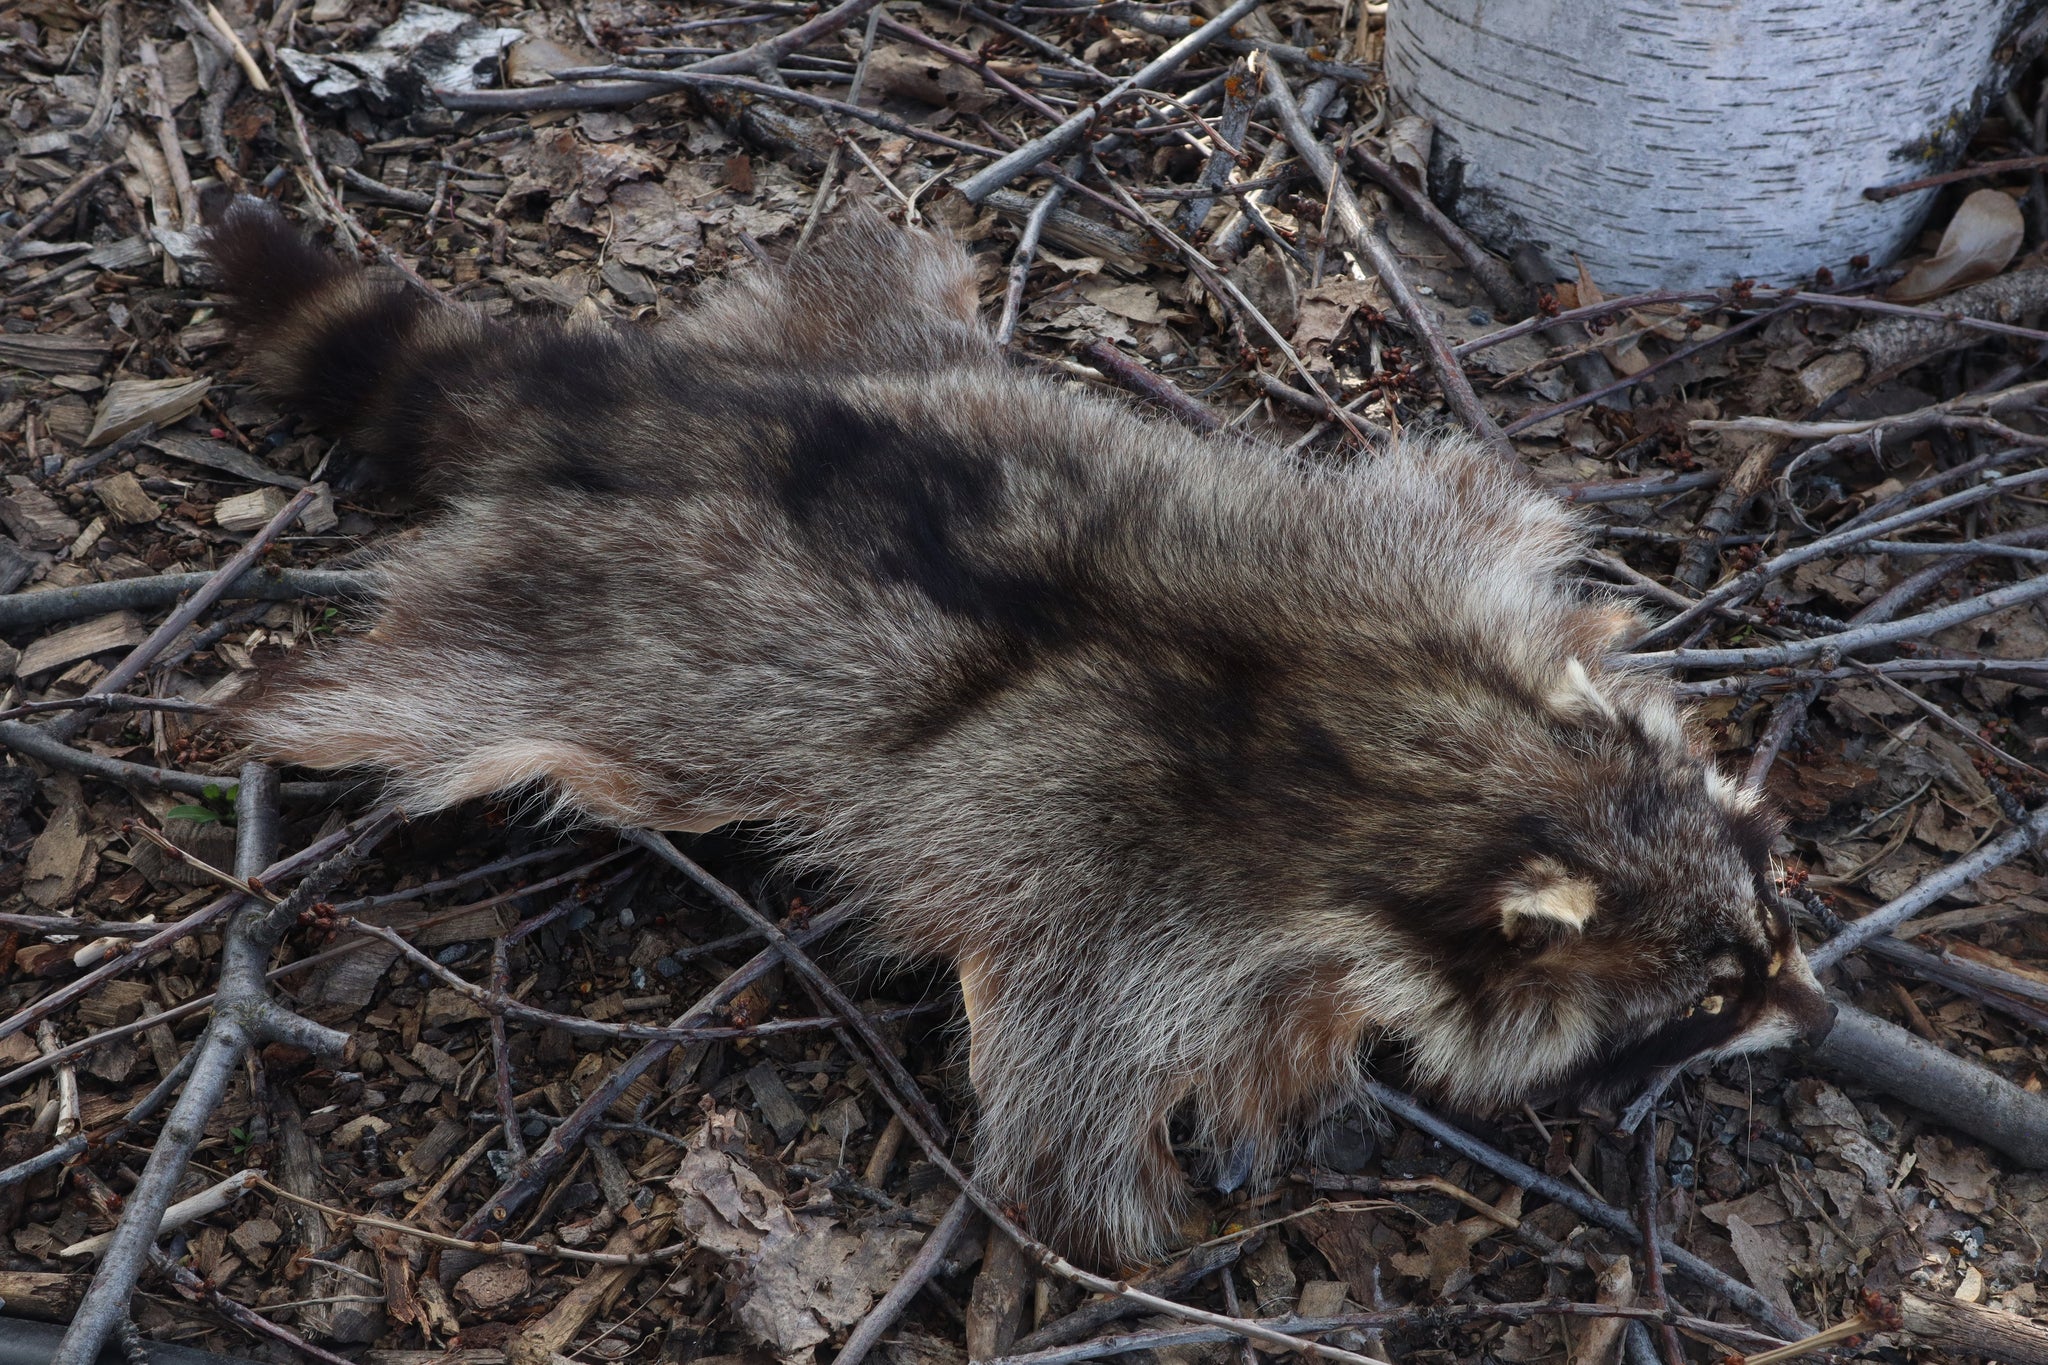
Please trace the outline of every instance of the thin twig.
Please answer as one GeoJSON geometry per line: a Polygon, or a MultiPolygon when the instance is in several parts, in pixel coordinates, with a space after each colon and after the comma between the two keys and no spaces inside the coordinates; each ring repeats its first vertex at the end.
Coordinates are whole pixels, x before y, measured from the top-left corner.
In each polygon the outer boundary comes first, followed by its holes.
{"type": "MultiPolygon", "coordinates": [[[[1667,1323],[1706,1339],[1753,1345],[1781,1340],[1714,1321],[1650,1307],[1542,1300],[1525,1302],[1465,1304],[1438,1303],[1312,1318],[1294,1316],[1253,1321],[1280,1331],[1305,1334],[1346,1330],[1371,1331],[1408,1330],[1433,1333],[1468,1324],[1500,1323],[1521,1324],[1542,1317],[1667,1323]]],[[[1229,1341],[1235,1334],[1226,1329],[1197,1327],[1167,1327],[1103,1337],[1083,1343],[997,1357],[986,1365],[1070,1365],[1114,1356],[1229,1341]]]]}
{"type": "MultiPolygon", "coordinates": [[[[1447,1146],[1511,1182],[1571,1209],[1582,1218],[1632,1239],[1640,1239],[1641,1231],[1627,1213],[1593,1198],[1496,1149],[1436,1116],[1412,1098],[1374,1079],[1365,1082],[1365,1096],[1447,1146]]],[[[1675,1246],[1666,1249],[1666,1257],[1680,1273],[1722,1296],[1787,1339],[1803,1336],[1812,1330],[1804,1323],[1781,1312],[1758,1292],[1683,1249],[1675,1246]]]]}
{"type": "Polygon", "coordinates": [[[1777,645],[1734,649],[1678,649],[1617,656],[1641,664],[1677,668],[1740,668],[1756,671],[1802,663],[1831,653],[1845,655],[1895,642],[1922,638],[1952,626],[2048,596],[2048,574],[1932,611],[1887,623],[1876,623],[1829,635],[1777,645]]]}
{"type": "Polygon", "coordinates": [[[899,1317],[915,1295],[937,1272],[945,1256],[973,1210],[972,1200],[962,1192],[930,1233],[917,1255],[892,1287],[858,1323],[834,1358],[833,1365],[859,1365],[899,1317]]]}
{"type": "MultiPolygon", "coordinates": [[[[907,1071],[876,1032],[867,1016],[783,929],[674,847],[667,837],[647,830],[632,830],[624,836],[681,872],[721,906],[761,933],[791,967],[804,977],[875,1054],[881,1073],[906,1090],[916,1089],[907,1071]]],[[[919,1117],[929,1131],[944,1135],[946,1128],[928,1102],[921,1102],[919,1117]]]]}
{"type": "Polygon", "coordinates": [[[1279,66],[1270,63],[1263,74],[1268,101],[1293,147],[1319,182],[1329,187],[1335,199],[1335,218],[1345,240],[1367,258],[1413,333],[1422,341],[1446,401],[1466,427],[1504,460],[1519,466],[1517,451],[1479,401],[1436,321],[1400,272],[1398,261],[1379,224],[1369,225],[1335,158],[1315,136],[1279,66]]]}
{"type": "Polygon", "coordinates": [[[1882,935],[1890,934],[1912,917],[1959,888],[2039,844],[2048,833],[2048,803],[2035,809],[2017,828],[1915,884],[1912,888],[1845,927],[1842,931],[1807,954],[1816,973],[1834,964],[1848,953],[1882,935]]]}
{"type": "Polygon", "coordinates": [[[446,1235],[394,1220],[356,1212],[323,1203],[279,1187],[267,1179],[259,1178],[253,1183],[279,1198],[326,1214],[347,1223],[387,1230],[431,1245],[458,1249],[489,1256],[512,1254],[536,1256],[605,1266],[642,1266],[667,1262],[696,1249],[695,1242],[683,1242],[645,1253],[629,1254],[580,1251],[551,1240],[541,1245],[505,1240],[484,1242],[446,1235]]]}
{"type": "Polygon", "coordinates": [[[1132,92],[1155,85],[1216,39],[1224,37],[1232,25],[1253,12],[1263,0],[1238,0],[1187,34],[1137,72],[1121,80],[1098,100],[1081,108],[1049,132],[1000,157],[955,188],[971,203],[978,204],[988,195],[1044,161],[1064,154],[1099,118],[1132,92]]]}

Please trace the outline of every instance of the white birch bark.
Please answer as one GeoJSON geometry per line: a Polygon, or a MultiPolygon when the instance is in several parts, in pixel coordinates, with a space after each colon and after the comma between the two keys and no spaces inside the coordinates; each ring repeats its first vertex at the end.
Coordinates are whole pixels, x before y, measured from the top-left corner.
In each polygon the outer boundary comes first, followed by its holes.
{"type": "Polygon", "coordinates": [[[1711,286],[1746,277],[1787,284],[1826,266],[1841,275],[1856,254],[1884,264],[1912,240],[1934,191],[1871,203],[1861,191],[1951,167],[2000,79],[2012,17],[2031,0],[1390,0],[1385,67],[1394,94],[1438,129],[1431,184],[1464,225],[1495,244],[1532,240],[1567,278],[1576,253],[1603,291],[1711,286]]]}

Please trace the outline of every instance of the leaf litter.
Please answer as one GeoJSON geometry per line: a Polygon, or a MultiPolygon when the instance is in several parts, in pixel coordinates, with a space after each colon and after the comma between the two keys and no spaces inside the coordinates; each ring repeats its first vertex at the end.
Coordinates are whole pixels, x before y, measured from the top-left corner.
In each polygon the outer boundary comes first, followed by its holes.
{"type": "MultiPolygon", "coordinates": [[[[241,542],[216,516],[225,502],[326,474],[332,448],[234,379],[148,112],[137,41],[151,39],[192,179],[266,184],[318,231],[491,315],[656,316],[706,282],[796,249],[829,162],[825,216],[852,198],[948,227],[970,248],[992,314],[1039,183],[1013,186],[1022,203],[967,206],[950,187],[972,160],[836,115],[708,90],[613,107],[453,116],[427,89],[544,91],[565,66],[683,64],[775,34],[805,17],[782,5],[441,6],[348,0],[221,9],[260,67],[292,92],[336,202],[311,186],[289,109],[184,9],[125,7],[115,78],[102,106],[98,9],[45,0],[17,8],[0,50],[9,107],[0,344],[0,578],[29,594],[215,569],[241,542]],[[112,162],[64,211],[20,236],[81,175],[112,162]]],[[[419,1365],[459,1346],[468,1365],[493,1365],[542,1344],[582,1359],[825,1361],[904,1272],[953,1196],[934,1166],[885,1124],[872,1079],[824,1030],[791,1029],[675,1048],[611,1101],[512,1232],[539,1250],[476,1261],[258,1190],[165,1242],[225,1294],[368,1365],[419,1365]],[[682,1252],[644,1268],[564,1260],[549,1252],[624,1244],[655,1227],[682,1252]]],[[[1601,484],[1736,471],[1762,437],[1694,424],[1761,414],[1803,421],[1871,323],[1848,308],[1805,308],[1721,340],[1756,311],[1734,294],[1706,306],[1631,301],[1579,336],[1534,332],[1470,353],[1467,367],[1540,478],[1585,487],[1599,545],[1682,596],[2045,426],[2032,402],[1999,409],[1999,424],[1895,421],[1944,400],[2024,382],[2028,343],[1983,335],[1836,399],[1824,420],[1871,424],[1715,529],[1713,486],[1609,500],[1601,484]],[[1577,393],[1584,356],[1640,381],[1628,395],[1545,415],[1577,393]]],[[[1913,1289],[2039,1318],[2048,1180],[1880,1091],[1773,1054],[1681,1081],[1655,1122],[1665,1236],[1815,1323],[1850,1317],[1865,1294],[1913,1289]]],[[[486,1204],[530,1151],[570,1123],[636,1045],[510,1021],[511,1121],[499,1112],[490,1012],[375,940],[285,978],[295,1006],[357,1038],[345,1068],[273,1048],[230,1086],[183,1193],[255,1165],[299,1197],[447,1236],[486,1204]]],[[[582,1022],[665,1020],[745,960],[708,902],[635,863],[616,881],[601,837],[555,838],[490,805],[408,829],[335,892],[471,981],[490,979],[492,941],[526,918],[558,915],[508,953],[510,996],[582,1022]]],[[[1543,1257],[1459,1200],[1429,1192],[1338,1204],[1302,1182],[1197,1202],[1189,1238],[1233,1237],[1228,1266],[1176,1292],[1220,1311],[1224,1286],[1256,1313],[1535,1301],[1641,1302],[1625,1243],[1402,1126],[1357,1125],[1349,1144],[1319,1146],[1327,1173],[1446,1182],[1571,1251],[1543,1257]]],[[[2007,800],[2042,801],[2044,669],[1895,677],[1962,729],[1869,677],[1828,678],[1769,775],[1790,824],[1779,857],[1849,919],[2001,832],[2007,800]]],[[[22,1009],[131,940],[100,938],[97,924],[169,923],[205,905],[217,883],[132,831],[146,821],[207,862],[233,861],[235,751],[200,717],[133,711],[94,717],[75,740],[81,754],[204,775],[215,794],[148,795],[18,758],[0,773],[0,887],[21,913],[77,917],[76,932],[0,929],[0,1014],[22,1009]]],[[[1127,220],[1073,198],[1050,220],[1021,304],[1020,353],[1082,385],[1105,382],[1071,357],[1101,338],[1261,436],[1335,463],[1363,457],[1351,441],[1254,382],[1305,383],[1261,333],[1127,220]]],[[[1429,419],[1437,405],[1416,337],[1372,272],[1326,236],[1321,187],[1298,178],[1254,198],[1262,223],[1219,245],[1237,211],[1228,194],[1190,235],[1292,345],[1327,391],[1382,427],[1429,419]]],[[[866,55],[863,102],[928,133],[983,143],[1043,130],[1000,82],[1062,106],[1139,67],[1166,44],[1125,14],[890,5],[888,16],[979,59],[963,66],[891,30],[866,55]]],[[[113,1030],[71,1069],[82,1128],[102,1132],[175,1066],[202,1022],[220,935],[183,937],[52,1019],[57,1044],[113,1030]]],[[[954,1365],[972,1338],[999,1353],[1085,1305],[1071,1285],[1024,1268],[1015,1293],[971,1224],[875,1351],[886,1359],[954,1365]]],[[[93,1182],[119,1190],[157,1131],[150,1119],[103,1151],[0,1192],[8,1311],[75,1300],[85,1274],[55,1253],[110,1226],[93,1182]]],[[[2006,320],[2037,325],[2048,300],[2023,288],[2042,257],[2013,176],[1946,192],[1889,297],[1937,301],[1980,282],[2011,290],[2006,320]]],[[[2037,1093],[2048,1070],[2041,1032],[1995,992],[1970,994],[1855,956],[1834,974],[1845,997],[2037,1093]]],[[[350,625],[327,601],[225,601],[159,659],[146,690],[169,701],[225,696],[265,663],[350,625]]],[[[1927,558],[1855,550],[1783,574],[1707,644],[1822,634],[1927,567],[1927,558]]],[[[2048,954],[2041,864],[2017,859],[1924,911],[1919,947],[2038,973],[2048,954]]],[[[170,608],[165,603],[5,629],[6,706],[80,696],[170,608]]],[[[1611,1360],[1623,1333],[1544,1317],[1431,1328],[1419,1316],[1370,1342],[1355,1328],[1330,1340],[1407,1359],[1611,1360]]],[[[971,1107],[942,980],[847,975],[926,1091],[971,1134],[971,1107]]],[[[1506,311],[1398,202],[1379,200],[1404,268],[1454,345],[1497,332],[1506,311]]],[[[1496,1143],[1629,1209],[1628,1143],[1571,1114],[1495,1128],[1496,1143]]],[[[326,529],[287,531],[265,558],[275,568],[360,568],[418,512],[376,491],[343,491],[326,529]]],[[[1412,184],[1427,180],[1432,134],[1369,81],[1341,81],[1322,132],[1373,141],[1412,184]]],[[[1269,4],[1269,39],[1365,68],[1378,57],[1378,7],[1269,4]]],[[[1933,635],[1920,659],[2048,661],[2048,624],[2036,603],[1933,635]]],[[[1203,128],[1146,135],[1105,161],[1130,189],[1186,195],[1208,160],[1203,128]]],[[[1737,767],[1753,755],[1784,687],[1764,673],[1718,694],[1696,673],[1714,745],[1737,767]]],[[[51,1067],[0,1093],[0,1166],[47,1147],[67,1106],[51,1067]]],[[[134,1310],[145,1335],[247,1353],[251,1342],[212,1310],[146,1283],[134,1310]]],[[[844,100],[866,50],[860,22],[789,55],[775,80],[844,100]]],[[[759,903],[805,915],[825,897],[714,835],[697,852],[759,903]]],[[[2041,504],[2015,496],[1904,534],[1919,538],[2033,537],[2041,504]]],[[[802,993],[771,972],[722,1012],[737,1031],[808,1016],[802,993]]],[[[2031,573],[2024,560],[1958,556],[1941,601],[2031,573]]],[[[1537,300],[1549,312],[1600,302],[1601,284],[1565,259],[1537,300]]],[[[1975,133],[1974,161],[2032,134],[1995,113],[1975,133]]],[[[337,813],[293,805],[286,848],[333,830],[337,813]]],[[[1742,1317],[1679,1279],[1674,1304],[1734,1324],[1742,1317]]],[[[1176,1365],[1235,1358],[1229,1343],[1160,1348],[1176,1365]]],[[[41,1047],[22,1033],[0,1040],[0,1068],[34,1064],[41,1047]]],[[[300,962],[337,948],[309,929],[285,953],[300,962]]],[[[1217,56],[1171,87],[1183,96],[1226,67],[1217,56]]]]}

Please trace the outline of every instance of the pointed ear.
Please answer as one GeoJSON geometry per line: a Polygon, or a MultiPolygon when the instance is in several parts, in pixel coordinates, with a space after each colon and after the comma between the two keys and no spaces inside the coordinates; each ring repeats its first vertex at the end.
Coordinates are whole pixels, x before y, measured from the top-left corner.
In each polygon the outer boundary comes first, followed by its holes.
{"type": "Polygon", "coordinates": [[[1592,882],[1569,874],[1564,868],[1548,859],[1536,859],[1505,887],[1499,899],[1502,934],[1513,941],[1532,923],[1553,925],[1573,931],[1582,931],[1597,909],[1597,890],[1592,882]]]}

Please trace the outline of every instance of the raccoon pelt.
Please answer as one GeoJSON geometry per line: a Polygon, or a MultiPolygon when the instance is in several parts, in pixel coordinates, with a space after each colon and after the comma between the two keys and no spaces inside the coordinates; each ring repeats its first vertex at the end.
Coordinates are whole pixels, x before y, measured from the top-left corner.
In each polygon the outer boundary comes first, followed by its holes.
{"type": "Polygon", "coordinates": [[[1638,626],[1625,606],[1586,598],[1565,576],[1582,536],[1569,513],[1462,436],[1426,434],[1343,468],[1305,467],[1246,440],[1199,437],[1010,365],[980,321],[970,261],[948,240],[857,216],[804,255],[716,288],[661,327],[496,325],[341,263],[302,240],[274,210],[242,200],[209,233],[249,369],[282,401],[446,501],[446,513],[395,554],[374,628],[292,660],[234,722],[263,755],[311,767],[380,769],[411,812],[523,787],[593,820],[677,831],[765,821],[798,859],[837,871],[879,950],[956,967],[969,1023],[977,1176],[1069,1254],[1128,1264],[1172,1242],[1187,1198],[1168,1127],[1182,1123],[1226,1183],[1265,1176],[1303,1126],[1350,1098],[1371,1057],[1436,1099],[1474,1112],[1628,1086],[1662,1063],[1817,1034],[1832,1015],[1770,890],[1773,823],[1714,769],[1660,680],[1611,665],[1609,647],[1638,626]]]}

